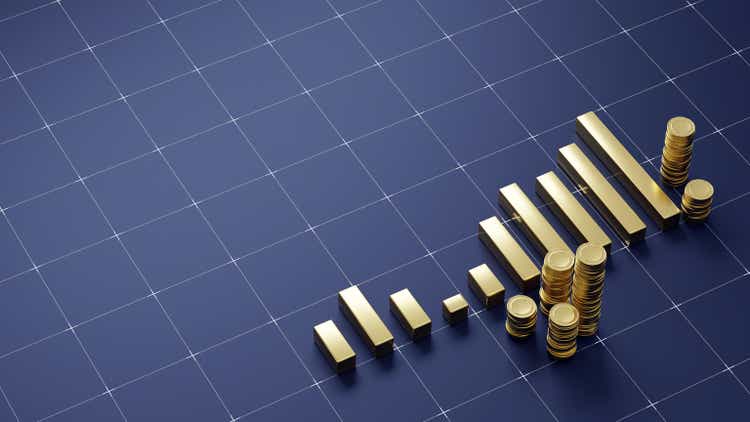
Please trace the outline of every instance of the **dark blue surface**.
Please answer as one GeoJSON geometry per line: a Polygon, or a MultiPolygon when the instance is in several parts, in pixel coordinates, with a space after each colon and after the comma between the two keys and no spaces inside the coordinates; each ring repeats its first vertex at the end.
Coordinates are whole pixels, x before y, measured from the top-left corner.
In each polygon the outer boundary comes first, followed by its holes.
{"type": "MultiPolygon", "coordinates": [[[[437,0],[151,0],[69,0],[54,2],[11,0],[0,4],[0,421],[394,421],[453,420],[662,421],[743,420],[750,410],[750,348],[746,305],[748,294],[750,178],[750,28],[745,22],[750,10],[743,0],[628,2],[616,0],[459,1],[437,0]],[[618,183],[615,187],[646,221],[648,239],[628,249],[604,226],[613,239],[599,337],[579,339],[579,353],[568,362],[554,362],[545,351],[546,322],[541,316],[534,336],[522,342],[505,334],[503,308],[479,312],[454,328],[442,321],[440,300],[459,291],[476,311],[482,307],[467,285],[467,269],[487,261],[512,296],[520,291],[475,235],[478,221],[493,215],[509,218],[497,205],[497,188],[516,181],[537,206],[544,205],[534,192],[535,177],[553,169],[572,188],[554,162],[559,147],[575,141],[574,118],[601,105],[599,115],[652,176],[656,176],[667,118],[689,116],[698,126],[691,177],[707,178],[716,188],[714,211],[707,225],[684,225],[662,233],[618,183]],[[397,352],[377,360],[338,309],[336,292],[356,282],[394,334],[397,352]],[[312,325],[332,318],[358,354],[358,370],[337,377],[313,341],[312,325]],[[432,337],[412,343],[389,310],[388,295],[408,287],[434,322],[432,337]]],[[[511,231],[537,264],[543,258],[511,222],[511,231]]],[[[540,210],[573,248],[574,241],[547,207],[540,210]]],[[[583,205],[604,225],[588,203],[583,205]]]]}

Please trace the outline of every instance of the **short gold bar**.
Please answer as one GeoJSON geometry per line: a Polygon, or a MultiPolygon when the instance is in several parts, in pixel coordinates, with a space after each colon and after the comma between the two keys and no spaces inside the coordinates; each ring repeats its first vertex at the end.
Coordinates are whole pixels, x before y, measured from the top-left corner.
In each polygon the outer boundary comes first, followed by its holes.
{"type": "Polygon", "coordinates": [[[467,319],[469,307],[468,303],[464,297],[460,293],[443,300],[442,305],[443,315],[447,322],[452,325],[464,320],[467,319]]]}
{"type": "Polygon", "coordinates": [[[536,192],[550,208],[567,229],[576,239],[579,245],[589,242],[602,245],[609,254],[611,247],[611,240],[599,225],[567,188],[552,170],[536,178],[536,192]]]}
{"type": "Polygon", "coordinates": [[[576,126],[578,135],[595,153],[600,159],[636,199],[661,229],[667,229],[675,226],[679,222],[680,210],[606,126],[593,111],[577,117],[576,126]]]}
{"type": "Polygon", "coordinates": [[[332,320],[329,320],[314,326],[314,341],[326,357],[328,358],[329,362],[337,373],[341,373],[353,369],[356,365],[356,354],[338,328],[332,320]]]}
{"type": "Polygon", "coordinates": [[[485,307],[490,308],[502,304],[504,300],[505,288],[500,281],[486,264],[482,264],[469,270],[468,275],[468,283],[470,288],[482,302],[485,307]]]}
{"type": "Polygon", "coordinates": [[[499,203],[503,208],[516,222],[522,230],[531,241],[542,256],[553,250],[563,250],[573,255],[573,253],[561,237],[523,191],[517,183],[513,183],[500,189],[498,195],[499,199],[499,203]]]}
{"type": "Polygon", "coordinates": [[[506,228],[497,217],[492,217],[479,222],[479,237],[485,245],[495,256],[511,276],[514,282],[524,291],[531,291],[539,286],[539,278],[540,274],[539,270],[506,228]]]}
{"type": "Polygon", "coordinates": [[[393,336],[384,323],[356,285],[338,292],[340,307],[349,320],[357,329],[376,356],[381,356],[393,351],[393,336]]]}
{"type": "Polygon", "coordinates": [[[389,299],[391,312],[395,315],[409,335],[411,339],[416,340],[430,334],[431,330],[431,320],[424,310],[416,300],[408,289],[403,289],[391,295],[389,299]]]}
{"type": "Polygon", "coordinates": [[[570,144],[559,149],[558,158],[558,163],[575,183],[580,187],[586,196],[619,236],[628,244],[644,239],[646,227],[644,223],[576,144],[570,144]]]}

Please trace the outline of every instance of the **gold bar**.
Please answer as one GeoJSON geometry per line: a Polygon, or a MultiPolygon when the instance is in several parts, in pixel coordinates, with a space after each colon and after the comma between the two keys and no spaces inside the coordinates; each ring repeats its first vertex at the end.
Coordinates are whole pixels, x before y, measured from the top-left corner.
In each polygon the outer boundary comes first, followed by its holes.
{"type": "Polygon", "coordinates": [[[390,308],[399,320],[402,325],[407,331],[411,339],[415,340],[429,335],[431,331],[431,320],[424,310],[419,304],[408,289],[404,289],[390,295],[390,308]]]}
{"type": "Polygon", "coordinates": [[[576,129],[579,136],[595,153],[600,159],[636,199],[661,229],[667,229],[674,226],[679,222],[680,210],[649,175],[638,162],[598,117],[593,111],[577,117],[576,124],[576,129]]]}
{"type": "Polygon", "coordinates": [[[356,354],[338,328],[332,320],[329,320],[314,326],[314,341],[327,358],[336,372],[340,373],[354,368],[356,364],[356,354]]]}
{"type": "Polygon", "coordinates": [[[540,273],[538,269],[507,229],[496,216],[479,222],[479,236],[488,249],[492,252],[511,276],[514,282],[524,291],[529,291],[538,287],[540,273]]]}
{"type": "Polygon", "coordinates": [[[523,191],[517,183],[513,183],[504,187],[499,190],[499,203],[507,213],[511,216],[534,245],[542,256],[553,250],[562,250],[568,252],[573,256],[573,253],[561,237],[523,191]]]}
{"type": "Polygon", "coordinates": [[[460,293],[443,300],[442,305],[443,315],[447,322],[452,325],[464,320],[468,317],[468,313],[469,307],[468,303],[460,293]]]}
{"type": "Polygon", "coordinates": [[[340,307],[349,320],[357,329],[376,356],[381,356],[393,351],[393,336],[384,323],[361,292],[357,286],[352,286],[339,292],[339,303],[340,307]]]}
{"type": "Polygon", "coordinates": [[[550,207],[553,212],[580,244],[589,242],[602,245],[609,254],[611,246],[611,240],[593,218],[566,187],[552,170],[536,178],[536,192],[550,207]]]}
{"type": "Polygon", "coordinates": [[[644,238],[646,227],[644,223],[575,143],[559,149],[558,158],[558,163],[570,177],[581,189],[594,206],[622,239],[628,244],[644,238]]]}
{"type": "Polygon", "coordinates": [[[472,290],[482,302],[485,307],[490,308],[503,303],[504,297],[505,289],[500,281],[486,264],[482,264],[469,270],[468,275],[468,282],[469,286],[472,290]]]}

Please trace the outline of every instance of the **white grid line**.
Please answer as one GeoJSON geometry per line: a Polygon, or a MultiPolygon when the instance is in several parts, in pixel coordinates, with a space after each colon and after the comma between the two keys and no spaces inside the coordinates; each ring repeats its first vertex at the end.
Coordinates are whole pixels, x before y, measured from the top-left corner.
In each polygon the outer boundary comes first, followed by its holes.
{"type": "Polygon", "coordinates": [[[746,195],[747,194],[743,194],[742,196],[746,195]]]}

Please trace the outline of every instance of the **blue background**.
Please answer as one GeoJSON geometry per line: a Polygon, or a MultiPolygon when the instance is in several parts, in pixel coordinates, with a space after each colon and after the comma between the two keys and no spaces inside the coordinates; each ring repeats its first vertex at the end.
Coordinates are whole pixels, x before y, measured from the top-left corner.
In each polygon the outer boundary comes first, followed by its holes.
{"type": "MultiPolygon", "coordinates": [[[[0,8],[0,421],[143,421],[400,420],[629,421],[740,419],[750,411],[749,272],[750,101],[750,11],[743,0],[667,1],[576,0],[572,1],[326,0],[128,0],[3,1],[0,8]],[[709,179],[717,189],[709,223],[660,232],[648,218],[647,240],[628,249],[616,239],[610,260],[599,336],[580,340],[578,354],[568,362],[552,362],[545,352],[543,319],[532,338],[516,343],[503,332],[503,310],[483,311],[467,287],[466,269],[487,261],[513,295],[517,289],[476,237],[477,222],[492,215],[507,218],[495,202],[498,187],[517,181],[572,246],[573,240],[534,193],[534,177],[555,168],[556,149],[576,140],[573,118],[594,109],[655,178],[667,118],[688,115],[698,126],[691,176],[709,179]],[[358,284],[394,333],[397,351],[375,360],[337,308],[335,293],[351,284],[358,284]],[[312,325],[333,318],[358,353],[358,370],[336,377],[312,341],[312,325]],[[388,310],[387,295],[408,286],[433,319],[433,336],[412,344],[388,310]],[[441,299],[461,291],[476,311],[465,324],[447,328],[440,314],[441,299]]],[[[542,259],[518,236],[537,263],[542,259]]]]}

